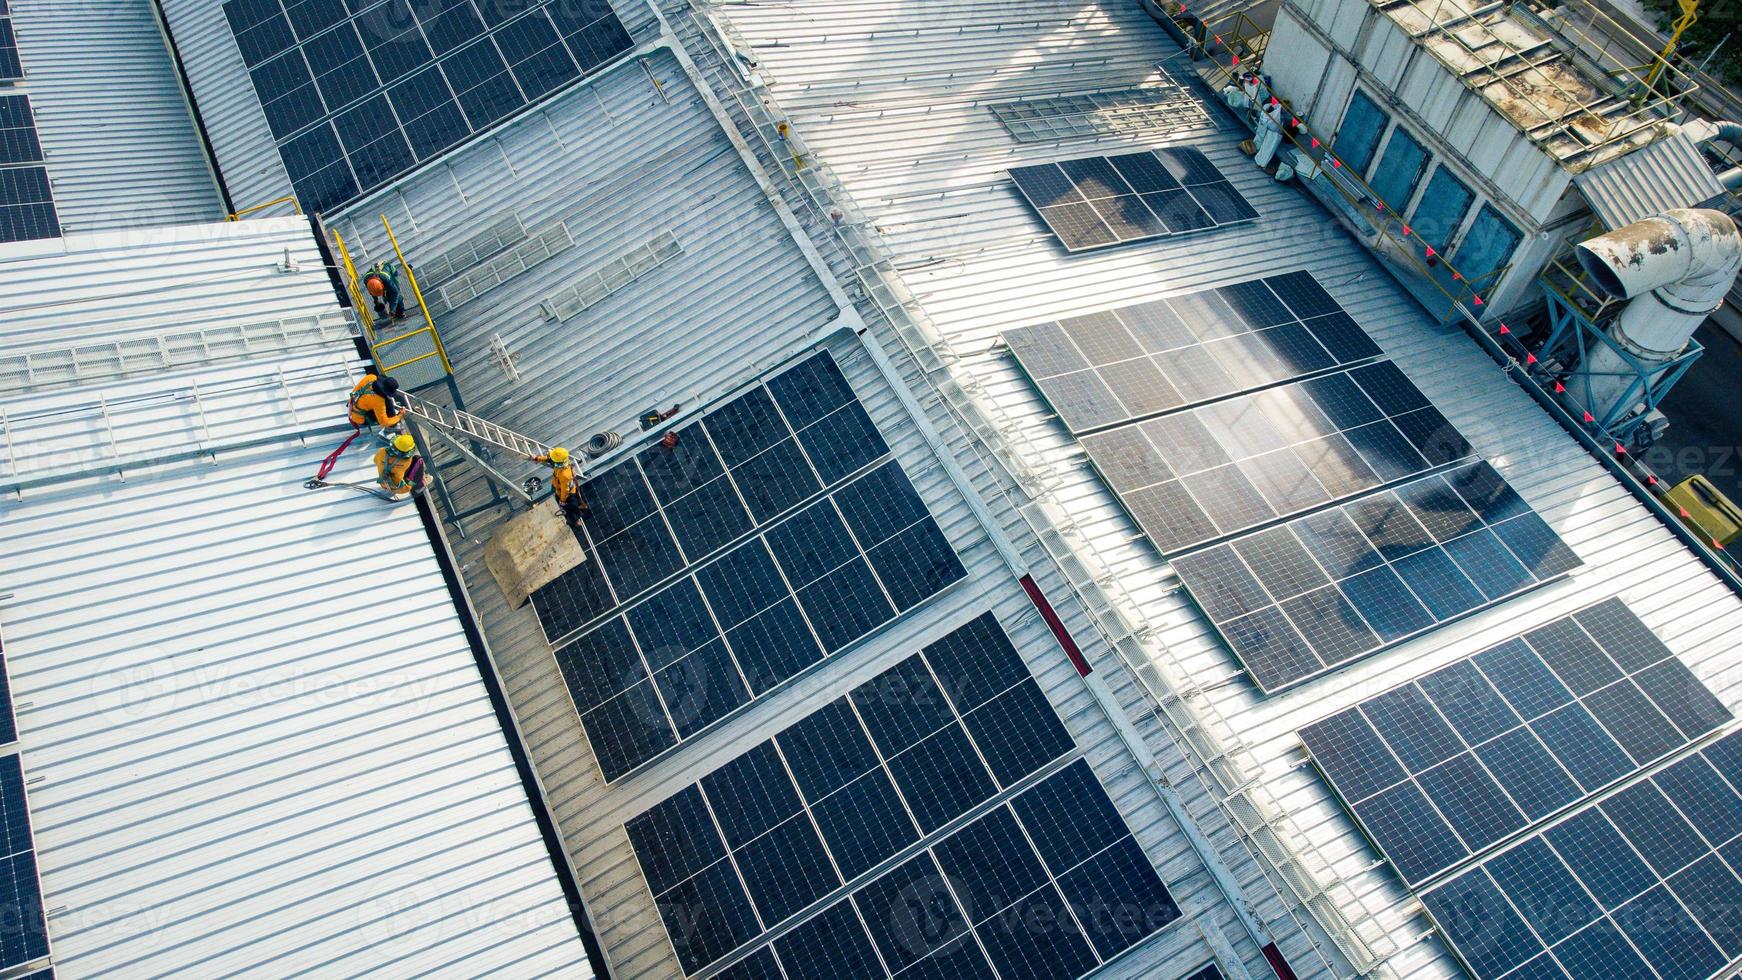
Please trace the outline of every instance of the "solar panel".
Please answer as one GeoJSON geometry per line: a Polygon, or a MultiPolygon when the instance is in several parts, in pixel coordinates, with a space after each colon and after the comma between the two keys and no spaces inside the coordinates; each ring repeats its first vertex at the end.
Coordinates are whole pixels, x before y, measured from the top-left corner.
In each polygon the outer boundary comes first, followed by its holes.
{"type": "Polygon", "coordinates": [[[1732,733],[1546,828],[1537,830],[1421,895],[1424,907],[1454,950],[1476,978],[1603,977],[1709,978],[1721,973],[1742,954],[1742,877],[1742,793],[1742,733],[1732,733]]]}
{"type": "Polygon", "coordinates": [[[400,0],[351,4],[350,8],[335,0],[227,0],[224,12],[302,207],[320,214],[365,193],[600,66],[634,45],[606,0],[540,0],[507,6],[458,0],[421,4],[400,0]]]}
{"type": "Polygon", "coordinates": [[[18,51],[13,23],[9,16],[0,17],[0,81],[9,81],[23,79],[24,75],[18,51]]]}
{"type": "Polygon", "coordinates": [[[1296,272],[1006,331],[1003,337],[1026,372],[1075,433],[1131,420],[1355,363],[1382,354],[1380,349],[1307,272],[1296,272]]]}
{"type": "Polygon", "coordinates": [[[1181,978],[1181,980],[1224,980],[1224,975],[1215,963],[1209,963],[1193,971],[1181,978]]]}
{"type": "Polygon", "coordinates": [[[1092,157],[1014,168],[1009,171],[1021,193],[1067,250],[1076,252],[1247,221],[1257,217],[1257,213],[1198,149],[1171,148],[1109,157],[1092,157]]]}
{"type": "Polygon", "coordinates": [[[14,754],[0,757],[0,856],[0,906],[6,913],[0,920],[0,968],[7,968],[46,956],[49,951],[20,759],[14,754]]]}
{"type": "MultiPolygon", "coordinates": [[[[1389,483],[1468,456],[1471,446],[1391,362],[1382,361],[1309,380],[1255,392],[1083,436],[1080,440],[1103,480],[1158,549],[1166,555],[1389,483]]],[[[1054,395],[1054,404],[1073,404],[1054,395]]]]}
{"type": "Polygon", "coordinates": [[[1661,759],[1729,722],[1730,711],[1616,598],[1528,632],[1362,702],[1300,731],[1300,736],[1326,779],[1406,882],[1418,884],[1661,759]]]}
{"type": "Polygon", "coordinates": [[[579,490],[589,505],[579,535],[591,559],[533,593],[533,602],[606,778],[615,779],[965,577],[964,568],[830,356],[819,353],[735,397],[679,431],[675,447],[656,444],[590,478],[579,490]]]}
{"type": "Polygon", "coordinates": [[[1075,745],[993,616],[988,612],[627,823],[628,836],[686,975],[736,957],[725,976],[824,977],[952,976],[1079,976],[1180,916],[1167,890],[1084,760],[1063,764],[1075,745]],[[1032,776],[1049,768],[1057,771],[1025,789],[1032,776]],[[1048,929],[1023,928],[1044,914],[1048,929]],[[972,819],[944,835],[942,829],[969,815],[972,819]],[[762,938],[777,927],[786,930],[770,943],[762,938]]]}
{"type": "Polygon", "coordinates": [[[1579,566],[1577,557],[1486,462],[1479,461],[1312,514],[1174,559],[1172,564],[1182,583],[1262,690],[1272,694],[1540,584],[1579,566]]]}
{"type": "Polygon", "coordinates": [[[59,237],[60,231],[47,172],[41,164],[44,159],[28,98],[24,95],[0,95],[0,241],[16,241],[59,237]]]}

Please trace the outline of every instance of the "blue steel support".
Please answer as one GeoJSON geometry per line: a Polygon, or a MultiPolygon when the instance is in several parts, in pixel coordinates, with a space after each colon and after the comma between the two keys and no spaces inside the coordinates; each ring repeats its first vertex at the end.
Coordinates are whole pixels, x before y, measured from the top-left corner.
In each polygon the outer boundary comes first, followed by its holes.
{"type": "Polygon", "coordinates": [[[1543,282],[1552,330],[1542,348],[1543,355],[1532,373],[1541,376],[1547,363],[1576,365],[1565,381],[1569,398],[1591,414],[1596,431],[1625,442],[1703,352],[1703,346],[1691,339],[1683,353],[1666,362],[1643,362],[1617,343],[1581,309],[1547,281],[1543,282]],[[1607,405],[1594,404],[1591,380],[1595,377],[1618,377],[1630,380],[1622,395],[1607,405]],[[1624,370],[1594,373],[1588,369],[1592,353],[1606,346],[1628,367],[1624,370]],[[1629,408],[1642,402],[1646,410],[1628,415],[1629,408]]]}

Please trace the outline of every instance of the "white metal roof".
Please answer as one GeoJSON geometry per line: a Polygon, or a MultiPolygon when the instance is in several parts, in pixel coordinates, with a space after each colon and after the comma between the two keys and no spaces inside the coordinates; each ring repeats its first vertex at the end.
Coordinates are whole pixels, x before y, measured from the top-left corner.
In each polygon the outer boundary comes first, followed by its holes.
{"type": "MultiPolygon", "coordinates": [[[[350,340],[117,380],[90,380],[0,396],[8,434],[29,451],[84,475],[0,502],[0,611],[56,970],[61,975],[235,974],[588,976],[587,956],[455,604],[416,509],[341,489],[310,492],[301,487],[336,436],[343,397],[360,366],[350,340]],[[115,471],[113,451],[142,456],[115,471]]],[[[156,232],[135,252],[105,236],[9,248],[0,261],[0,339],[43,344],[58,321],[65,341],[146,336],[179,308],[190,323],[216,323],[265,303],[282,316],[333,314],[337,304],[305,222],[289,219],[156,232]],[[30,292],[65,267],[84,272],[89,294],[59,302],[30,292]],[[314,273],[278,272],[286,248],[314,273]],[[237,292],[211,293],[215,275],[237,292]]],[[[347,455],[332,479],[364,482],[373,476],[367,444],[347,455]]]]}
{"type": "Polygon", "coordinates": [[[19,90],[31,99],[62,229],[68,233],[105,229],[137,229],[156,225],[213,221],[223,216],[224,209],[166,43],[149,0],[92,0],[71,6],[47,0],[16,0],[9,7],[26,78],[19,90]]]}
{"type": "MultiPolygon", "coordinates": [[[[677,964],[622,827],[623,822],[987,608],[998,614],[1189,916],[1112,965],[1111,975],[1172,974],[1216,956],[1234,976],[1266,967],[1159,793],[1115,722],[1059,650],[992,539],[985,512],[1002,533],[1016,533],[1021,519],[1002,496],[981,514],[950,473],[961,466],[975,493],[999,493],[997,475],[912,368],[886,324],[872,330],[867,340],[893,353],[903,383],[894,385],[865,345],[846,330],[862,324],[801,231],[814,218],[769,201],[766,173],[747,164],[739,133],[721,129],[717,89],[700,87],[685,49],[654,47],[642,65],[623,64],[504,129],[497,140],[462,149],[449,162],[339,214],[334,224],[364,262],[388,247],[377,216],[386,213],[414,267],[425,270],[456,245],[512,210],[529,230],[560,217],[572,231],[573,246],[479,297],[436,315],[468,406],[547,439],[576,439],[603,427],[633,433],[632,418],[646,408],[681,403],[690,412],[823,338],[968,568],[968,579],[780,692],[763,698],[640,771],[605,785],[532,609],[509,610],[477,559],[494,519],[468,522],[455,547],[509,697],[580,879],[581,890],[612,971],[624,976],[672,976],[677,964]],[[538,307],[555,289],[607,264],[660,231],[675,235],[684,252],[573,319],[548,321],[538,307]],[[520,380],[501,367],[490,342],[502,339],[520,380]],[[900,389],[920,385],[917,418],[900,389]],[[924,436],[934,424],[943,429],[942,455],[924,436]]],[[[1144,696],[1132,677],[1113,669],[1091,626],[1037,540],[1025,533],[1016,546],[1093,658],[1108,665],[1109,696],[1135,711],[1144,696]]],[[[1172,773],[1190,766],[1149,718],[1135,738],[1168,752],[1159,763],[1172,773]]]]}
{"type": "Polygon", "coordinates": [[[1232,128],[1044,145],[1016,143],[985,107],[985,101],[1134,85],[1177,47],[1140,10],[1034,0],[1015,5],[933,5],[891,21],[888,6],[868,0],[840,0],[801,8],[737,5],[718,8],[749,41],[771,85],[767,94],[885,235],[906,284],[960,358],[954,369],[997,406],[1002,430],[1049,479],[1046,496],[1063,522],[1081,535],[1078,553],[1147,630],[1150,673],[1186,696],[1252,784],[1262,787],[1284,816],[1279,828],[1364,939],[1388,959],[1381,968],[1401,977],[1457,976],[1462,972],[1304,760],[1292,731],[1378,691],[1602,597],[1620,594],[1733,709],[1742,704],[1735,633],[1742,624],[1742,603],[1462,334],[1444,335],[1371,258],[1305,195],[1269,180],[1234,148],[1247,134],[1232,128]],[[1577,552],[1588,566],[1573,577],[1279,696],[1262,699],[1184,596],[1170,571],[1090,470],[1083,455],[996,341],[1003,329],[1302,267],[1315,275],[1577,552]],[[1203,148],[1263,216],[1251,226],[1067,257],[1003,176],[1011,165],[1183,140],[1203,148]]]}

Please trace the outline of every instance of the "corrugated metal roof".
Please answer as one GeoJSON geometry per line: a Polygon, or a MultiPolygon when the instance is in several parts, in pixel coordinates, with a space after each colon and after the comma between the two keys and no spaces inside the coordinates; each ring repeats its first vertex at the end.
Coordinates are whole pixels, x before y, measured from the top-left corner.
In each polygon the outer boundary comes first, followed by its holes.
{"type": "MultiPolygon", "coordinates": [[[[213,0],[160,0],[164,15],[187,74],[189,87],[198,106],[221,174],[238,209],[265,204],[294,193],[251,80],[220,3],[213,0]]],[[[645,40],[657,30],[651,8],[641,0],[618,0],[612,4],[624,26],[636,40],[645,40]]],[[[282,215],[291,211],[287,204],[262,212],[282,215]]]]}
{"type": "Polygon", "coordinates": [[[1721,195],[1725,191],[1691,139],[1678,130],[1666,134],[1648,145],[1594,167],[1574,177],[1574,182],[1594,213],[1611,231],[1668,209],[1694,207],[1721,195]]]}
{"type": "MultiPolygon", "coordinates": [[[[52,455],[101,454],[111,431],[123,452],[148,446],[156,459],[0,503],[1,610],[56,972],[60,977],[165,973],[589,975],[585,951],[438,561],[415,509],[340,489],[311,493],[301,486],[334,438],[335,413],[360,365],[348,340],[327,347],[115,382],[77,384],[0,400],[12,433],[52,455]],[[251,434],[251,445],[174,462],[178,448],[222,445],[231,434],[251,434]]],[[[236,315],[209,293],[216,273],[233,288],[265,290],[234,305],[268,304],[282,316],[333,312],[337,299],[323,277],[277,273],[284,252],[319,263],[306,223],[292,218],[154,234],[137,256],[104,235],[67,243],[63,260],[90,294],[0,309],[0,338],[39,342],[53,321],[80,340],[148,335],[128,314],[135,307],[148,326],[178,307],[197,323],[236,315]]],[[[0,253],[0,295],[66,279],[47,244],[0,253]]],[[[345,458],[333,479],[365,482],[373,475],[366,446],[345,458]]]]}
{"type": "Polygon", "coordinates": [[[1189,698],[1250,782],[1263,788],[1281,812],[1280,830],[1364,938],[1388,957],[1379,970],[1409,977],[1460,976],[1461,969],[1427,928],[1413,899],[1376,857],[1303,758],[1293,730],[1382,689],[1605,596],[1620,594],[1733,709],[1742,701],[1733,636],[1742,623],[1742,603],[1463,335],[1444,336],[1383,270],[1303,194],[1271,181],[1234,147],[1244,135],[1232,129],[1175,135],[1203,148],[1262,214],[1253,226],[1067,257],[1003,176],[1011,165],[1161,144],[1166,137],[1111,139],[1054,146],[1017,144],[983,104],[1021,95],[1063,94],[1138,82],[1173,44],[1141,11],[1046,0],[994,6],[939,5],[903,14],[896,30],[886,6],[866,0],[846,0],[802,9],[739,5],[719,9],[748,37],[772,85],[766,92],[816,157],[829,164],[890,244],[908,287],[960,358],[953,367],[996,407],[1001,430],[1044,475],[1048,505],[1081,536],[1078,553],[1144,628],[1152,674],[1189,698]],[[996,338],[1003,329],[1299,268],[1313,272],[1588,564],[1571,578],[1277,697],[1261,698],[1090,467],[996,338]]]}
{"type": "MultiPolygon", "coordinates": [[[[557,217],[569,223],[574,245],[477,299],[437,315],[467,406],[545,439],[571,440],[603,427],[629,431],[641,410],[681,402],[689,412],[826,335],[855,389],[968,568],[968,580],[788,687],[765,697],[637,773],[604,785],[556,665],[530,607],[511,611],[479,562],[481,544],[502,514],[466,523],[467,538],[454,544],[495,658],[570,854],[607,959],[621,976],[674,976],[678,964],[622,828],[623,822],[974,615],[991,608],[1002,622],[1190,916],[1112,966],[1111,975],[1172,974],[1217,955],[1232,971],[1264,963],[1116,727],[1053,640],[948,469],[961,464],[978,484],[996,482],[975,445],[947,427],[947,466],[869,353],[841,328],[857,325],[796,235],[802,222],[774,202],[675,51],[653,51],[642,69],[626,64],[502,131],[499,139],[463,149],[450,163],[349,210],[334,222],[348,243],[370,260],[387,248],[377,215],[386,213],[415,268],[515,212],[528,230],[557,217]],[[675,235],[684,252],[570,320],[550,322],[538,311],[541,300],[663,231],[675,235]],[[518,382],[500,368],[490,342],[499,335],[513,359],[518,382]]],[[[1066,592],[1034,538],[1024,537],[1022,555],[1055,598],[1066,592]]],[[[1096,658],[1106,660],[1080,607],[1058,600],[1062,613],[1096,658]]],[[[1122,704],[1136,705],[1145,696],[1129,675],[1109,670],[1106,681],[1122,704]]],[[[1007,534],[1020,520],[1002,499],[995,520],[1007,534]]],[[[921,402],[928,416],[944,410],[928,397],[921,402]]],[[[1163,764],[1187,765],[1175,750],[1163,764]]]]}
{"type": "Polygon", "coordinates": [[[47,0],[15,0],[10,9],[26,80],[20,89],[31,98],[63,230],[69,233],[103,229],[135,229],[157,225],[211,221],[223,217],[223,206],[150,0],[93,0],[70,7],[47,0]]]}

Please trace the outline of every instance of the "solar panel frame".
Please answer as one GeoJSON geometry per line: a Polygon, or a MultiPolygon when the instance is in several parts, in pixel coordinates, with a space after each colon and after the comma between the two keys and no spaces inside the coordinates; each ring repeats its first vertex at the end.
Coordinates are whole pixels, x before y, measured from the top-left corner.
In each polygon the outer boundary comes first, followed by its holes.
{"type": "Polygon", "coordinates": [[[630,821],[625,829],[687,976],[726,963],[766,970],[783,964],[788,975],[890,975],[905,969],[953,965],[950,975],[989,974],[988,962],[1010,959],[1069,963],[1062,975],[1074,976],[1107,961],[1181,915],[1167,890],[992,614],[987,612],[630,821]],[[970,747],[985,783],[971,801],[958,801],[953,819],[969,818],[948,832],[925,826],[923,810],[942,780],[904,781],[897,763],[928,741],[950,733],[970,747]],[[749,911],[754,924],[728,950],[709,945],[698,951],[685,935],[694,907],[684,883],[724,866],[745,883],[726,900],[749,911]],[[1031,694],[1017,727],[1040,747],[1019,770],[998,777],[987,751],[1011,748],[1007,734],[975,735],[974,715],[1019,694],[1031,694]],[[1058,943],[995,931],[1001,916],[1038,897],[1058,914],[1058,943]],[[1140,915],[1093,929],[1082,917],[1109,895],[1140,915]],[[848,833],[904,821],[905,833],[879,840],[868,855],[848,847],[848,833]],[[763,828],[798,828],[800,847],[764,845],[753,856],[776,867],[754,867],[737,857],[771,839],[763,828]],[[830,806],[868,779],[890,788],[868,823],[864,798],[852,795],[842,807],[830,806]],[[781,897],[763,883],[803,864],[789,883],[797,893],[781,897]],[[911,919],[922,905],[924,922],[911,919]]]}
{"type": "Polygon", "coordinates": [[[1198,148],[1178,147],[1115,156],[1085,157],[1011,168],[1010,174],[1020,194],[1068,251],[1074,253],[1251,221],[1259,215],[1198,148]]]}
{"type": "MultiPolygon", "coordinates": [[[[1486,594],[1477,589],[1446,550],[1462,538],[1435,538],[1423,527],[1405,498],[1420,487],[1492,486],[1503,481],[1487,462],[1477,460],[1172,558],[1172,563],[1183,587],[1221,635],[1246,672],[1265,694],[1277,693],[1552,580],[1578,566],[1578,557],[1548,530],[1554,548],[1527,571],[1527,579],[1486,594]],[[1279,578],[1273,565],[1282,551],[1310,556],[1312,577],[1279,578]],[[1401,536],[1392,528],[1405,520],[1414,530],[1401,536]]],[[[1463,537],[1482,535],[1516,522],[1547,525],[1526,506],[1521,514],[1510,502],[1502,509],[1489,508],[1497,524],[1472,509],[1465,510],[1463,537]]]]}
{"type": "MultiPolygon", "coordinates": [[[[1611,635],[1600,626],[1630,620],[1616,636],[1619,650],[1642,625],[1620,599],[1608,599],[1363,700],[1298,732],[1315,766],[1375,846],[1411,886],[1432,879],[1517,832],[1548,819],[1650,767],[1731,721],[1729,710],[1711,696],[1702,721],[1681,731],[1676,742],[1636,754],[1625,747],[1605,714],[1590,707],[1591,699],[1668,664],[1681,664],[1665,646],[1656,661],[1625,667],[1607,649],[1611,635]],[[1399,839],[1372,813],[1372,801],[1412,784],[1420,789],[1432,813],[1424,818],[1435,828],[1453,833],[1457,845],[1437,862],[1417,863],[1397,852],[1416,843],[1399,839]],[[1491,795],[1491,801],[1461,819],[1456,801],[1435,789],[1450,773],[1491,795]],[[1620,754],[1618,764],[1592,771],[1556,751],[1572,744],[1587,752],[1601,742],[1620,754]],[[1579,728],[1576,742],[1559,737],[1550,721],[1570,713],[1590,721],[1579,728]],[[1492,820],[1505,818],[1473,835],[1461,822],[1492,820]]],[[[1409,829],[1414,837],[1434,833],[1417,826],[1409,829]]],[[[1737,809],[1736,832],[1742,834],[1742,808],[1737,809]]],[[[1663,711],[1646,698],[1646,710],[1663,711]]]]}
{"type": "Polygon", "coordinates": [[[547,0],[512,6],[508,16],[497,16],[499,8],[483,3],[484,16],[470,0],[419,6],[396,0],[345,5],[337,0],[303,0],[285,7],[275,0],[227,0],[224,12],[303,208],[312,213],[327,212],[429,160],[502,119],[529,106],[629,50],[635,44],[608,3],[563,3],[547,0]],[[338,147],[326,147],[316,160],[302,146],[296,166],[291,164],[289,144],[369,102],[365,123],[338,147]],[[380,98],[391,90],[399,93],[389,108],[380,98]],[[415,77],[422,80],[411,89],[402,84],[415,77]]]}
{"type": "Polygon", "coordinates": [[[1051,400],[1050,389],[1085,374],[1096,375],[1124,410],[1117,417],[1080,425],[1067,417],[1066,422],[1076,433],[1197,405],[1218,398],[1355,365],[1384,353],[1326,293],[1324,297],[1333,308],[1327,313],[1315,302],[1297,312],[1284,297],[1309,297],[1297,279],[1324,293],[1308,273],[1298,272],[1243,281],[1228,286],[1133,304],[1086,316],[1037,323],[1005,331],[1001,336],[1031,381],[1051,400]],[[1239,309],[1222,297],[1232,292],[1241,304],[1239,309]],[[1127,377],[1115,380],[1107,374],[1125,370],[1127,377]]]}
{"type": "Polygon", "coordinates": [[[1717,977],[1742,955],[1742,933],[1733,917],[1742,895],[1742,767],[1735,765],[1742,732],[1731,732],[1683,756],[1673,764],[1599,798],[1588,800],[1551,825],[1543,826],[1422,891],[1422,906],[1453,952],[1479,980],[1499,977],[1622,975],[1681,978],[1717,977]],[[1728,812],[1732,818],[1719,825],[1706,818],[1714,807],[1728,812]],[[1701,773],[1698,789],[1675,778],[1688,771],[1701,773]]]}
{"type": "Polygon", "coordinates": [[[966,577],[965,568],[828,352],[819,352],[761,380],[679,430],[676,446],[653,445],[591,476],[578,490],[589,505],[576,532],[590,559],[534,592],[532,600],[606,781],[615,781],[966,577]]]}
{"type": "Polygon", "coordinates": [[[1470,456],[1471,446],[1422,395],[1419,402],[1392,399],[1403,414],[1389,415],[1371,396],[1398,385],[1420,394],[1389,361],[1377,362],[1081,434],[1078,438],[1098,474],[1162,555],[1173,555],[1358,494],[1384,487],[1470,456]],[[1432,440],[1404,435],[1405,427],[1432,431],[1432,440]],[[1426,426],[1407,426],[1408,419],[1429,419],[1426,426]]]}

